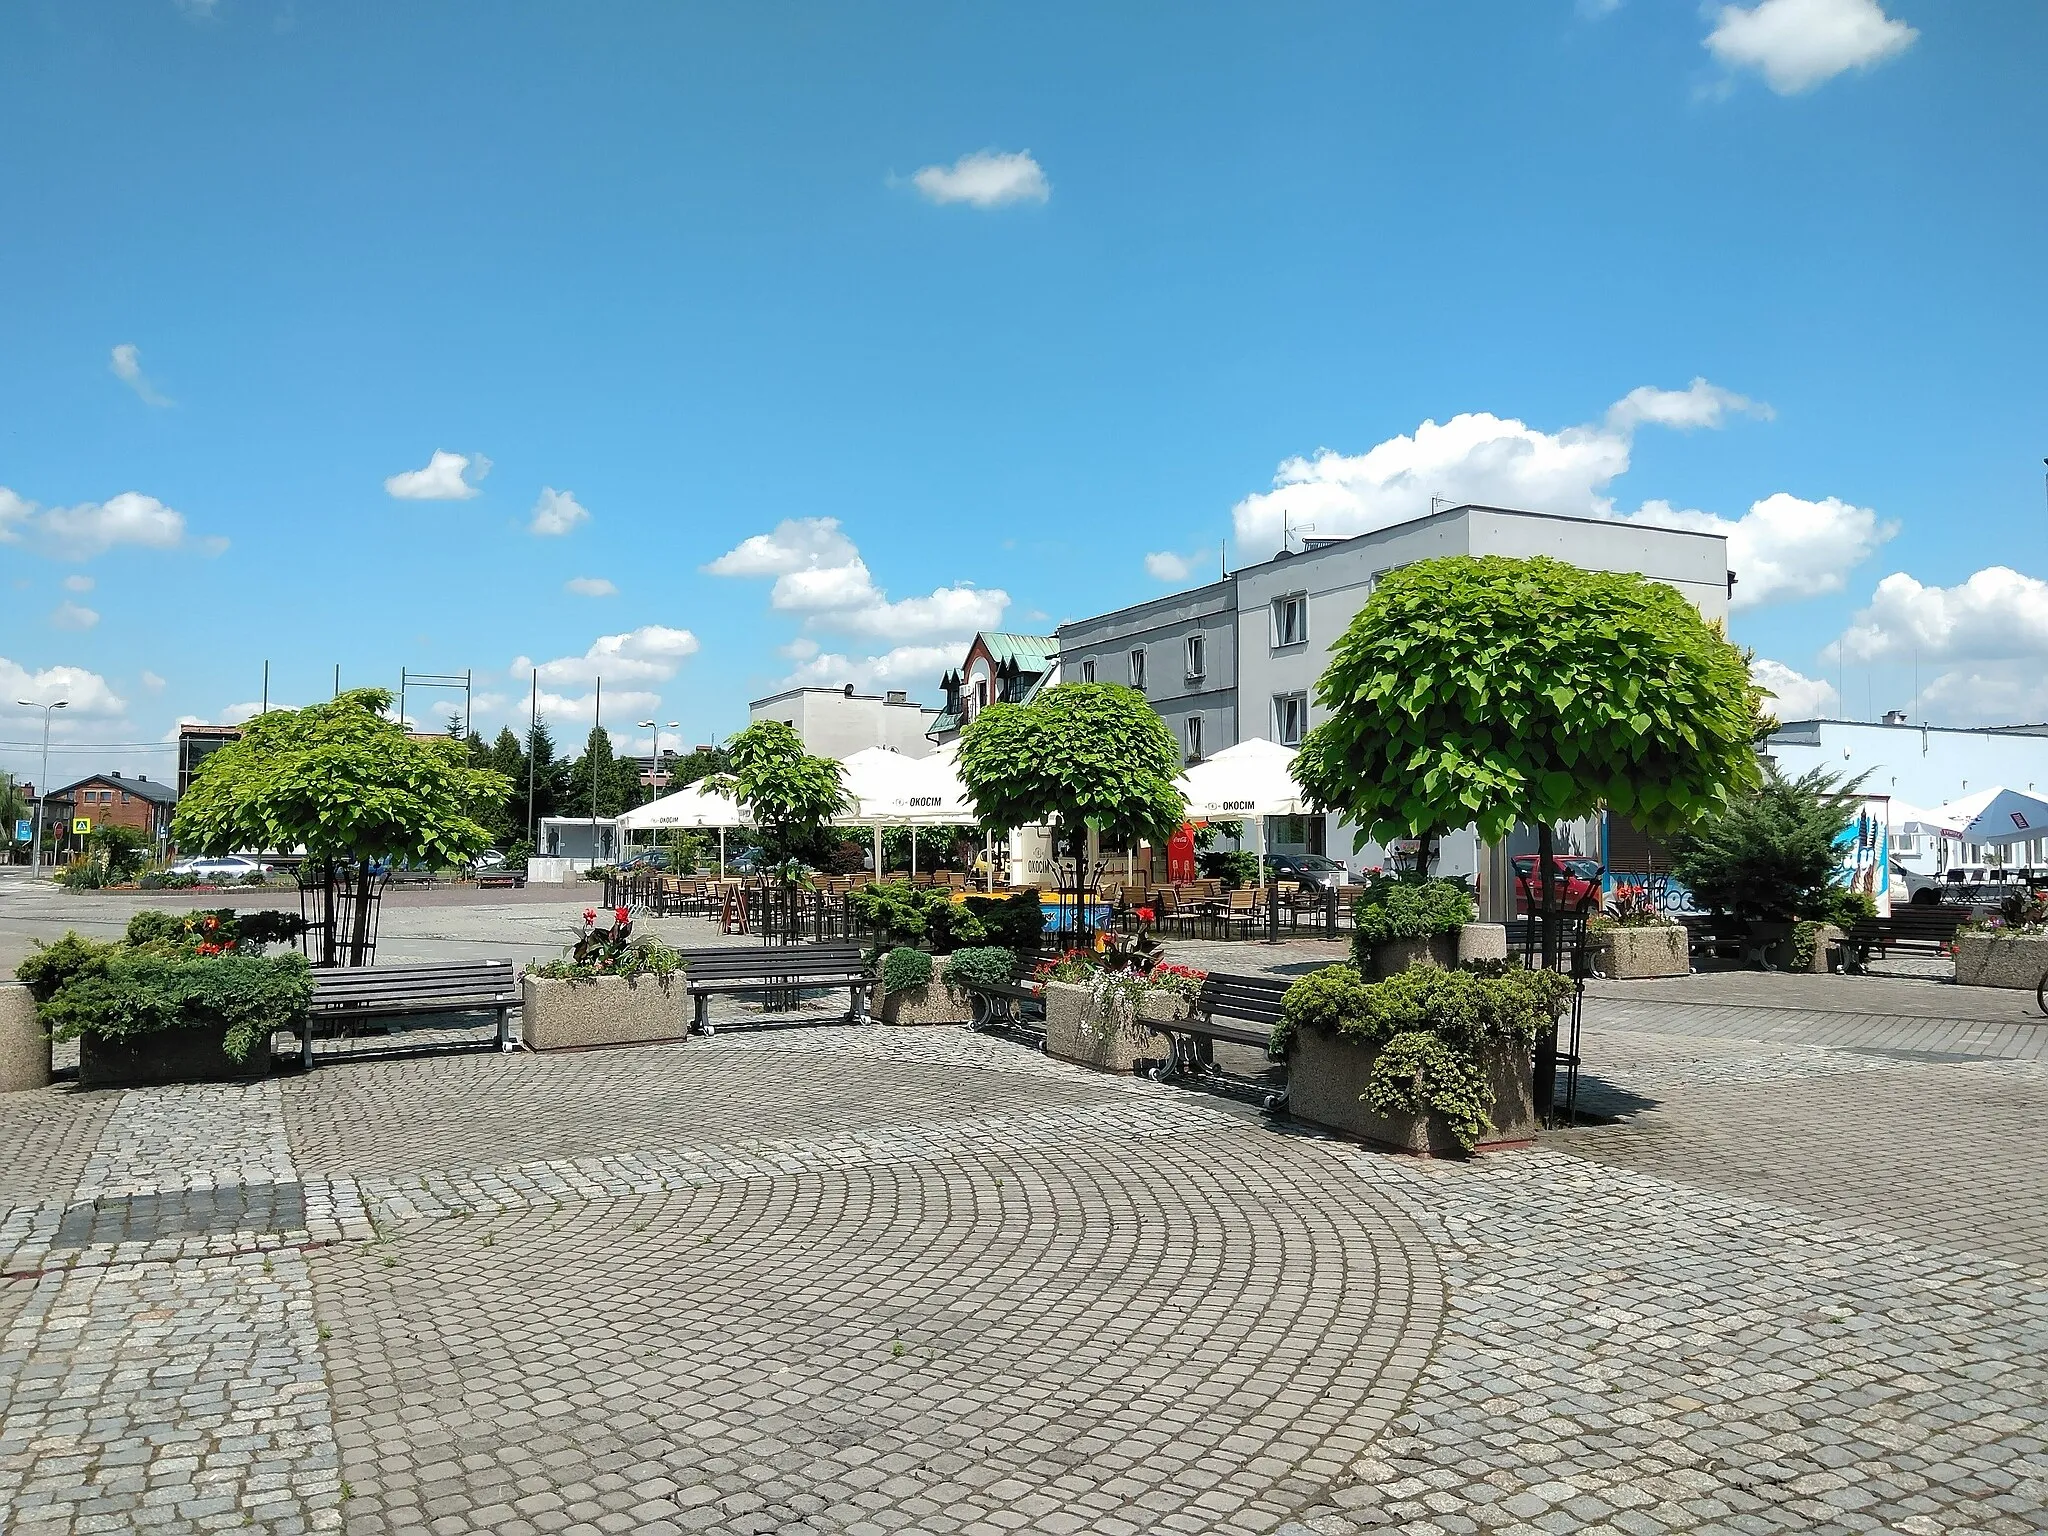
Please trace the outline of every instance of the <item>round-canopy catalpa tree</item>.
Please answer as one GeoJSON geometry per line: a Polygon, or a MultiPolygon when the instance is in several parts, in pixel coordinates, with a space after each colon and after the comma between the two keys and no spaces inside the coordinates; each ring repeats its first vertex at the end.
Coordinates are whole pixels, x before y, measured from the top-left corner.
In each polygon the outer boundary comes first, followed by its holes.
{"type": "Polygon", "coordinates": [[[1489,842],[1505,838],[1518,821],[1537,828],[1546,957],[1556,963],[1556,930],[1550,857],[1554,822],[1586,816],[1604,804],[1654,835],[1672,835],[1718,812],[1760,780],[1754,749],[1761,693],[1751,682],[1743,655],[1674,588],[1633,573],[1590,571],[1550,559],[1458,556],[1422,561],[1386,575],[1336,646],[1315,695],[1327,718],[1308,733],[1296,760],[1295,777],[1314,802],[1355,822],[1362,842],[1408,835],[1429,839],[1472,823],[1489,842]]]}
{"type": "Polygon", "coordinates": [[[501,806],[512,787],[502,773],[468,766],[465,744],[448,738],[415,738],[387,714],[393,695],[378,688],[344,691],[327,704],[264,713],[248,721],[240,739],[207,756],[178,806],[171,834],[182,850],[221,855],[239,849],[288,852],[303,848],[309,861],[323,868],[326,915],[324,964],[337,964],[337,897],[354,903],[348,963],[365,963],[373,860],[402,857],[439,864],[460,862],[490,846],[490,832],[471,814],[476,808],[501,806]]]}
{"type": "Polygon", "coordinates": [[[1051,687],[1029,704],[996,703],[981,710],[961,734],[958,761],[959,774],[983,825],[1004,832],[1035,824],[1052,828],[1057,849],[1072,861],[1076,897],[1088,885],[1088,835],[1091,830],[1118,839],[1166,840],[1183,821],[1186,799],[1176,785],[1183,759],[1171,732],[1138,691],[1112,684],[1070,683],[1051,687]]]}

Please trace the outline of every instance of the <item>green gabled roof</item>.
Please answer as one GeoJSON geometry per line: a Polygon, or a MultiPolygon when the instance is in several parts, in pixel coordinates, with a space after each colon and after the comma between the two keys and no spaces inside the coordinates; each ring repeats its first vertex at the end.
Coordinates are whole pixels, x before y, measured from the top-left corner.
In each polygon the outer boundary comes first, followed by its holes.
{"type": "Polygon", "coordinates": [[[995,661],[1013,663],[1020,671],[1042,673],[1050,669],[1058,655],[1058,642],[1055,636],[1024,635],[1006,632],[982,632],[980,637],[995,661]]]}

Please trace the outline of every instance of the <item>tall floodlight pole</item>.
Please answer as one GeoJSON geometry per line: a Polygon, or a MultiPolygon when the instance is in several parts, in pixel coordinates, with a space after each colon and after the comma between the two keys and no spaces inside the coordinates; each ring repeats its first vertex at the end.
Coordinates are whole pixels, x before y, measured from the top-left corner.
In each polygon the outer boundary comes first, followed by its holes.
{"type": "Polygon", "coordinates": [[[601,705],[602,691],[601,676],[594,678],[595,687],[592,742],[586,745],[585,762],[591,781],[591,812],[593,863],[597,858],[598,777],[592,749],[597,731],[601,730],[601,705]]]}
{"type": "Polygon", "coordinates": [[[529,843],[533,852],[538,854],[537,811],[535,800],[535,752],[537,741],[537,668],[532,671],[529,734],[527,743],[528,770],[529,843]]]}
{"type": "Polygon", "coordinates": [[[29,708],[41,708],[45,714],[41,766],[41,781],[38,786],[37,805],[34,826],[31,878],[35,878],[39,873],[44,824],[44,808],[48,795],[50,724],[53,711],[68,707],[68,699],[40,705],[34,701],[18,700],[19,705],[29,708]]]}

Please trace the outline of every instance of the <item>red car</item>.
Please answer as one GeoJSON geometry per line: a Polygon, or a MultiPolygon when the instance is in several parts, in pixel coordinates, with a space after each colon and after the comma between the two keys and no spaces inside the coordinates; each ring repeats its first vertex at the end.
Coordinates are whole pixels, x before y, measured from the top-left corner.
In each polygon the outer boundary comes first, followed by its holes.
{"type": "MultiPolygon", "coordinates": [[[[1552,855],[1551,862],[1554,901],[1561,912],[1598,910],[1603,898],[1603,869],[1598,860],[1582,856],[1552,855]]],[[[1518,916],[1539,912],[1541,905],[1541,877],[1536,854],[1526,854],[1514,858],[1518,916]]]]}

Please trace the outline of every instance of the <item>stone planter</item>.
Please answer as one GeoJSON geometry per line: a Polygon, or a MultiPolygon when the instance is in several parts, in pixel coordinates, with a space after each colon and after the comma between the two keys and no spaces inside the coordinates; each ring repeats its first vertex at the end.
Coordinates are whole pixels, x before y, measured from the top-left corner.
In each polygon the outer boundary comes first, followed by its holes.
{"type": "Polygon", "coordinates": [[[164,1031],[127,1039],[111,1039],[88,1033],[79,1037],[79,1086],[83,1089],[118,1088],[192,1082],[252,1081],[269,1075],[272,1055],[269,1039],[259,1041],[246,1062],[236,1063],[225,1054],[220,1027],[198,1027],[164,1031]]]}
{"type": "Polygon", "coordinates": [[[2048,935],[1995,937],[1989,934],[1958,934],[1955,946],[1955,979],[1958,984],[2033,991],[2048,971],[2048,935]]]}
{"type": "Polygon", "coordinates": [[[877,983],[871,1010],[883,1024],[904,1026],[965,1024],[971,1020],[971,999],[968,993],[955,991],[936,980],[927,986],[884,994],[877,983]]]}
{"type": "Polygon", "coordinates": [[[689,1030],[689,1003],[682,975],[668,978],[605,976],[575,980],[522,977],[522,1042],[529,1050],[544,1051],[652,1043],[685,1039],[689,1030]]]}
{"type": "MultiPolygon", "coordinates": [[[[1362,1098],[1380,1047],[1352,1043],[1318,1029],[1303,1029],[1294,1036],[1289,1053],[1287,1112],[1296,1118],[1365,1141],[1403,1151],[1441,1155],[1464,1155],[1464,1150],[1438,1114],[1379,1115],[1362,1098]]],[[[1532,1142],[1539,1127],[1532,1091],[1532,1054],[1529,1046],[1495,1043],[1481,1052],[1480,1063],[1493,1090],[1487,1113],[1495,1128],[1480,1141],[1477,1150],[1492,1150],[1532,1142]]]]}
{"type": "Polygon", "coordinates": [[[1796,950],[1794,940],[1789,938],[1774,945],[1766,952],[1766,960],[1770,966],[1780,971],[1825,974],[1830,970],[1829,958],[1830,946],[1845,937],[1841,929],[1824,923],[1814,930],[1813,953],[1802,961],[1796,950]]]}
{"type": "MultiPolygon", "coordinates": [[[[1139,1061],[1165,1061],[1171,1046],[1166,1036],[1138,1027],[1105,1038],[1084,1019],[1090,991],[1086,985],[1049,981],[1045,982],[1046,1052],[1059,1058],[1117,1073],[1130,1073],[1139,1061]]],[[[1169,992],[1154,990],[1146,993],[1139,1004],[1138,1019],[1160,1022],[1180,1016],[1181,999],[1169,992]]]]}
{"type": "Polygon", "coordinates": [[[1454,968],[1459,959],[1459,936],[1454,933],[1419,939],[1402,939],[1387,941],[1373,946],[1371,953],[1371,969],[1373,977],[1383,979],[1415,967],[1454,968]]]}
{"type": "Polygon", "coordinates": [[[33,999],[27,987],[16,982],[0,983],[0,1093],[40,1088],[50,1084],[52,1072],[52,1045],[36,1017],[33,999]]]}
{"type": "Polygon", "coordinates": [[[1476,962],[1508,959],[1507,929],[1504,924],[1474,922],[1462,927],[1456,936],[1456,961],[1461,966],[1476,962]]]}
{"type": "Polygon", "coordinates": [[[1590,930],[1587,937],[1595,968],[1608,979],[1625,980],[1680,976],[1690,973],[1687,930],[1677,924],[1635,928],[1602,928],[1590,930]]]}

